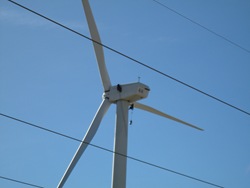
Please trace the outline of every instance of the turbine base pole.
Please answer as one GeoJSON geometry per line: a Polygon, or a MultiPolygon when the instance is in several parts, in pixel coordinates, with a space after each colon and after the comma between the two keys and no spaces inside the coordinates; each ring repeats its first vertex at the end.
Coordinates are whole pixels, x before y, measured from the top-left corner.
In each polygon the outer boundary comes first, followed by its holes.
{"type": "Polygon", "coordinates": [[[127,153],[128,133],[128,112],[129,102],[124,100],[118,100],[117,102],[116,117],[116,126],[115,130],[114,149],[113,162],[112,183],[112,188],[126,188],[126,179],[127,153]]]}

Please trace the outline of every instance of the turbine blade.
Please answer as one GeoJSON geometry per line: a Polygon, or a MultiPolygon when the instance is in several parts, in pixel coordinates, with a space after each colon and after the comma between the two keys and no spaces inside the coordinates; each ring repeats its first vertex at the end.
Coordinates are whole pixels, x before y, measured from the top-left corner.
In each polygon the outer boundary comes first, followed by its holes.
{"type": "Polygon", "coordinates": [[[109,90],[111,86],[111,82],[108,73],[105,63],[103,48],[101,44],[101,41],[96,24],[90,7],[88,0],[82,0],[82,2],[84,10],[88,24],[92,40],[93,40],[93,44],[95,52],[99,70],[102,82],[104,89],[104,91],[109,91],[109,90]]]}
{"type": "Polygon", "coordinates": [[[133,102],[134,107],[139,109],[147,111],[161,116],[172,120],[186,125],[199,130],[203,131],[203,129],[198,127],[186,122],[174,117],[160,111],[149,106],[139,103],[135,102],[134,104],[133,102]]]}
{"type": "Polygon", "coordinates": [[[101,121],[103,117],[107,111],[111,104],[106,98],[101,104],[95,116],[90,125],[88,130],[83,139],[69,165],[64,174],[57,187],[58,188],[62,188],[66,181],[72,171],[83,153],[93,138],[97,131],[99,127],[101,121]]]}

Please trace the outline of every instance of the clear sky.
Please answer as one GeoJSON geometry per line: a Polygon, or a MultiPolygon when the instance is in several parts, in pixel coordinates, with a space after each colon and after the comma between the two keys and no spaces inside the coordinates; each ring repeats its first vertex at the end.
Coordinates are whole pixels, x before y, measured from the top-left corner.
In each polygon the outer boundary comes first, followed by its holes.
{"type": "MultiPolygon", "coordinates": [[[[50,22],[14,5],[6,0],[0,0],[0,113],[8,115],[79,139],[83,137],[102,99],[103,91],[91,42],[50,22]]],[[[151,90],[148,97],[141,102],[203,128],[202,132],[149,113],[135,109],[129,117],[133,122],[129,129],[128,155],[178,172],[228,188],[250,188],[250,116],[225,105],[180,84],[119,55],[105,49],[106,63],[113,84],[137,82],[139,76],[141,82],[147,84],[151,90]]],[[[103,43],[144,63],[244,110],[250,113],[250,53],[226,41],[151,0],[123,1],[108,1],[90,1],[103,43]]],[[[0,176],[11,178],[49,188],[56,187],[78,146],[78,142],[35,128],[1,116],[0,121],[0,176]]],[[[164,4],[190,19],[236,43],[246,49],[250,50],[250,1],[244,0],[199,1],[195,0],[159,0],[164,4]]],[[[111,187],[112,153],[89,146],[64,186],[69,187],[111,187]]],[[[127,188],[141,187],[208,188],[212,186],[128,159],[127,188]]],[[[89,37],[88,28],[80,0],[76,1],[59,0],[53,1],[18,0],[18,2],[89,37]]],[[[112,150],[113,146],[115,117],[114,104],[104,118],[92,143],[99,146],[112,150]]],[[[0,178],[0,187],[9,188],[29,187],[0,178]]]]}

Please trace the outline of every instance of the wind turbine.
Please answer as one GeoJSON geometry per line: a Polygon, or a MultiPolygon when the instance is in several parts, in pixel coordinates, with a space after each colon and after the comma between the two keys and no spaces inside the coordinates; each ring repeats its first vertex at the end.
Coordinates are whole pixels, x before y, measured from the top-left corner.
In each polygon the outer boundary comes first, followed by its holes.
{"type": "Polygon", "coordinates": [[[106,68],[103,49],[98,31],[88,0],[82,0],[83,6],[93,43],[95,53],[101,78],[104,91],[102,96],[103,100],[96,113],[94,118],[91,123],[82,141],[69,165],[64,174],[58,185],[58,188],[62,188],[70,174],[85,150],[97,131],[102,119],[112,103],[116,105],[116,123],[114,145],[113,163],[112,180],[112,188],[126,188],[126,183],[127,144],[128,136],[128,113],[129,107],[133,107],[153,113],[167,118],[186,125],[199,130],[203,130],[202,129],[191,124],[186,122],[164,113],[149,106],[137,102],[135,102],[139,100],[147,97],[150,90],[148,86],[139,82],[112,86],[111,83],[108,72],[106,68]]]}

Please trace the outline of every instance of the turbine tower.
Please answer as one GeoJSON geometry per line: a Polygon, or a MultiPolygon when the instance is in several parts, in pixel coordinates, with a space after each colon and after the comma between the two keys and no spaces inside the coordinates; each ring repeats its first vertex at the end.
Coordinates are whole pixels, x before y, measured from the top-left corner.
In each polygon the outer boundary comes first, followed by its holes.
{"type": "Polygon", "coordinates": [[[186,122],[171,116],[153,108],[149,106],[136,102],[147,97],[150,90],[148,86],[139,82],[126,84],[119,84],[112,86],[107,69],[105,64],[104,55],[103,49],[98,31],[88,0],[82,0],[84,10],[89,28],[92,40],[100,74],[104,92],[102,96],[103,100],[96,113],[80,145],[77,150],[64,174],[57,187],[62,188],[66,181],[72,171],[85,150],[95,135],[97,131],[102,119],[112,103],[116,105],[116,125],[115,130],[114,149],[113,160],[112,183],[112,188],[125,188],[126,186],[127,147],[128,139],[128,111],[130,106],[153,113],[167,118],[186,125],[199,130],[203,130],[202,129],[186,122]]]}

